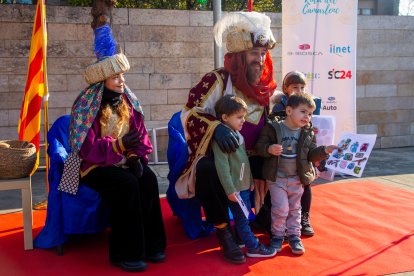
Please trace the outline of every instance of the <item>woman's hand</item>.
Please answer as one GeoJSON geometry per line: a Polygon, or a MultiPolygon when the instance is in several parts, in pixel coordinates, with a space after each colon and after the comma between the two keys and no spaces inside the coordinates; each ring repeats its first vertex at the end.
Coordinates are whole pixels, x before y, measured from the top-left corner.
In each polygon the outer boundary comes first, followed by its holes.
{"type": "Polygon", "coordinates": [[[130,148],[138,146],[140,144],[144,137],[144,134],[135,130],[133,131],[131,131],[123,136],[122,139],[122,143],[125,148],[126,149],[130,149],[130,148]]]}
{"type": "Polygon", "coordinates": [[[272,155],[279,156],[282,154],[283,149],[282,145],[278,144],[274,144],[270,145],[268,149],[268,153],[272,155]]]}

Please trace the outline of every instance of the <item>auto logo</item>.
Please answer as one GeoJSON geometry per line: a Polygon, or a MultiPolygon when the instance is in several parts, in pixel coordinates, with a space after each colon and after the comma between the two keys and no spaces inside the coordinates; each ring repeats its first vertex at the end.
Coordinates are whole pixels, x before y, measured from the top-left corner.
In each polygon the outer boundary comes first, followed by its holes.
{"type": "Polygon", "coordinates": [[[327,99],[327,104],[335,104],[336,102],[336,98],[333,96],[329,96],[327,99]]]}
{"type": "Polygon", "coordinates": [[[322,110],[337,110],[337,106],[333,105],[324,105],[322,108],[322,110]]]}
{"type": "Polygon", "coordinates": [[[310,45],[308,44],[302,44],[297,47],[301,50],[306,50],[310,49],[310,45]]]}

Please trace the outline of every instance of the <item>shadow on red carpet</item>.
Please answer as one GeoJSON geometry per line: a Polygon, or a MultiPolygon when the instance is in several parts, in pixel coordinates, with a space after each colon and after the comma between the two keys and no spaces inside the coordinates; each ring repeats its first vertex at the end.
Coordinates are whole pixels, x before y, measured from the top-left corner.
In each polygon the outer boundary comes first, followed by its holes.
{"type": "MultiPolygon", "coordinates": [[[[160,264],[149,264],[145,275],[243,275],[376,275],[410,271],[414,271],[414,227],[412,221],[414,206],[414,193],[369,181],[356,181],[313,186],[312,222],[316,233],[315,237],[303,239],[306,250],[304,256],[294,256],[286,243],[276,257],[268,259],[256,258],[248,258],[247,263],[240,265],[232,265],[223,260],[214,235],[196,240],[190,240],[185,236],[180,222],[172,214],[165,199],[162,200],[163,213],[167,234],[167,262],[160,264]]],[[[109,264],[107,254],[106,233],[82,236],[75,236],[64,246],[64,256],[58,256],[55,250],[36,249],[31,251],[23,251],[23,232],[21,219],[22,213],[0,215],[0,275],[115,275],[128,274],[109,264]]],[[[39,232],[45,221],[45,211],[34,211],[34,236],[39,232]]],[[[259,233],[259,238],[265,243],[270,242],[267,236],[259,233]]]]}

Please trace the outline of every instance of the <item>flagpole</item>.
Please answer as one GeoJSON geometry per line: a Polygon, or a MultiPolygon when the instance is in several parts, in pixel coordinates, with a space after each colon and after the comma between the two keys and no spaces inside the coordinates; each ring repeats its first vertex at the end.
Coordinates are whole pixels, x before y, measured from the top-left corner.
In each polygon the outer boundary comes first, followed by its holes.
{"type": "MultiPolygon", "coordinates": [[[[44,115],[44,133],[45,155],[45,160],[46,172],[45,176],[46,190],[46,197],[49,192],[49,186],[48,177],[49,167],[50,163],[49,158],[47,151],[48,149],[48,145],[47,134],[49,130],[49,126],[48,119],[49,119],[48,112],[48,102],[49,94],[48,89],[47,66],[47,39],[46,16],[46,5],[43,0],[37,0],[44,2],[41,10],[42,31],[43,51],[43,63],[44,85],[43,107],[44,111],[43,113],[44,115]]],[[[34,209],[39,210],[46,209],[47,205],[47,198],[34,206],[34,209]]]]}
{"type": "MultiPolygon", "coordinates": [[[[42,14],[42,19],[44,23],[43,26],[43,46],[44,44],[43,51],[44,56],[43,63],[43,67],[45,86],[45,94],[43,98],[44,116],[44,131],[45,151],[46,173],[46,187],[47,193],[49,190],[48,180],[49,164],[49,157],[47,152],[48,146],[47,134],[49,130],[48,104],[49,93],[48,90],[48,86],[47,63],[47,37],[46,14],[46,3],[44,2],[44,6],[42,14]]],[[[43,0],[38,0],[40,1],[45,1],[43,0]]]]}

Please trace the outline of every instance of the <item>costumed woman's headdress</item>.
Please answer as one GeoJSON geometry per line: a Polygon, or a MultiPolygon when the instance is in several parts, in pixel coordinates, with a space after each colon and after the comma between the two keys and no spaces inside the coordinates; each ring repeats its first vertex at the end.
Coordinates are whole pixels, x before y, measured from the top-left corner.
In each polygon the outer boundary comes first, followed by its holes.
{"type": "Polygon", "coordinates": [[[254,47],[262,46],[270,49],[274,48],[276,42],[270,28],[271,21],[269,17],[261,13],[255,12],[235,12],[227,15],[218,21],[214,27],[214,34],[217,45],[221,47],[223,43],[223,37],[225,37],[226,47],[228,51],[234,53],[252,49],[254,47]]]}
{"type": "Polygon", "coordinates": [[[123,53],[118,51],[117,43],[113,37],[111,28],[108,21],[111,21],[111,12],[116,1],[108,0],[98,0],[94,1],[91,13],[93,17],[93,21],[91,25],[94,31],[94,38],[95,36],[94,45],[95,45],[94,52],[98,61],[95,63],[90,65],[85,69],[84,76],[87,83],[92,84],[102,81],[116,74],[127,72],[130,68],[129,62],[123,53]]]}

